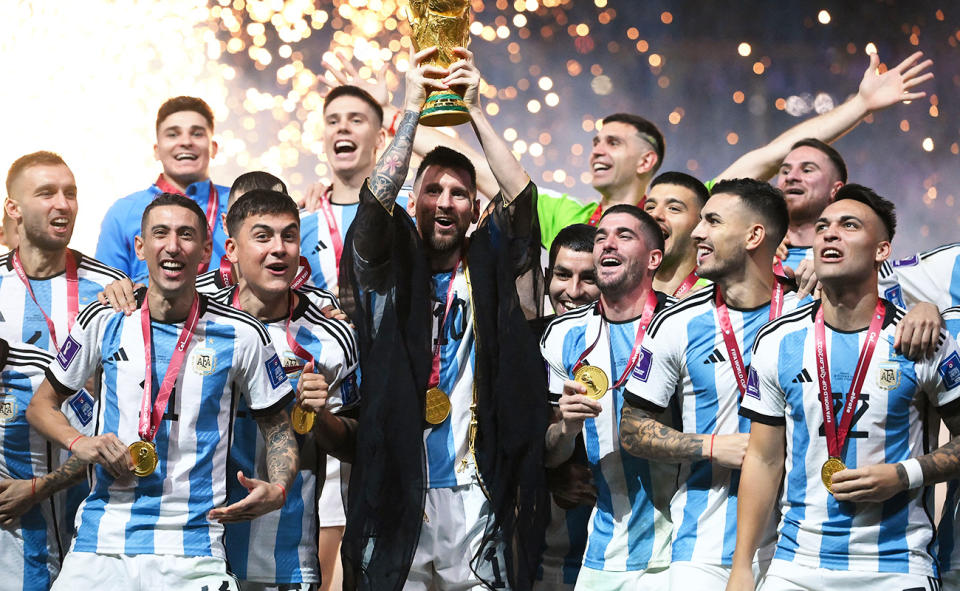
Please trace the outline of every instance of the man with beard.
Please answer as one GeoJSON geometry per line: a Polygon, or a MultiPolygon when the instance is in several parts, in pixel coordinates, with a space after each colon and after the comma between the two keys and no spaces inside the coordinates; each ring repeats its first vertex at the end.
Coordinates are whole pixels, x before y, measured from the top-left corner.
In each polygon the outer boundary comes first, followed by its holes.
{"type": "MultiPolygon", "coordinates": [[[[223,254],[226,232],[218,222],[227,212],[227,187],[216,185],[209,178],[209,164],[218,152],[217,142],[213,140],[214,120],[212,110],[203,100],[195,97],[181,96],[168,99],[159,108],[156,121],[156,142],[154,146],[154,157],[161,163],[162,172],[151,186],[116,201],[106,213],[102,222],[96,253],[98,259],[122,271],[136,283],[146,283],[148,276],[146,264],[135,256],[134,241],[139,234],[142,215],[148,204],[161,192],[185,195],[196,202],[204,211],[208,232],[213,242],[212,261],[219,261],[223,254]]],[[[207,269],[208,261],[202,261],[201,272],[207,269]]]]}
{"type": "MultiPolygon", "coordinates": [[[[739,468],[747,444],[749,424],[737,417],[738,401],[745,388],[750,349],[760,327],[796,304],[772,271],[773,256],[786,230],[788,217],[781,193],[769,185],[749,178],[718,182],[702,211],[702,220],[691,234],[697,246],[698,275],[714,282],[712,287],[703,289],[658,315],[650,326],[644,361],[628,380],[620,431],[623,448],[631,454],[653,460],[681,463],[680,487],[670,504],[673,527],[670,582],[672,590],[687,584],[711,590],[726,584],[733,549],[739,468]],[[656,420],[673,403],[680,403],[682,420],[677,430],[656,420]]],[[[760,555],[761,564],[770,557],[760,555]]]]}
{"type": "Polygon", "coordinates": [[[696,249],[690,234],[699,222],[701,209],[709,197],[709,191],[699,180],[683,172],[664,172],[652,181],[649,192],[643,204],[643,209],[655,219],[663,232],[665,241],[665,248],[663,260],[654,277],[653,285],[654,289],[682,298],[707,285],[708,280],[698,277],[696,270],[696,249]]]}
{"type": "Polygon", "coordinates": [[[598,491],[585,553],[576,585],[576,589],[667,589],[670,532],[669,501],[675,489],[676,466],[651,462],[621,453],[618,430],[624,383],[632,371],[645,362],[643,338],[654,313],[666,304],[667,296],[652,289],[652,280],[663,254],[663,235],[655,220],[635,206],[622,204],[608,208],[599,222],[593,250],[600,300],[562,315],[549,325],[541,341],[541,353],[548,365],[550,397],[555,405],[554,419],[546,434],[547,466],[556,466],[572,456],[576,438],[582,431],[587,457],[598,491]]]}
{"type": "Polygon", "coordinates": [[[437,50],[429,47],[413,56],[406,78],[405,107],[394,138],[361,191],[359,211],[345,243],[340,282],[345,304],[357,307],[349,316],[356,322],[361,348],[361,406],[342,554],[346,589],[502,588],[529,589],[541,547],[546,505],[541,448],[547,419],[542,374],[530,370],[538,363],[535,340],[527,325],[520,296],[535,311],[544,294],[535,289],[521,291],[518,285],[537,273],[538,233],[535,215],[536,189],[485,116],[477,97],[480,78],[469,50],[455,49],[458,60],[448,70],[422,63],[437,50]],[[395,201],[407,172],[421,107],[428,91],[460,86],[486,159],[501,186],[491,212],[467,241],[467,230],[479,217],[474,168],[466,157],[447,148],[437,148],[425,156],[414,181],[416,225],[395,201]]]}
{"type": "Polygon", "coordinates": [[[743,465],[737,520],[736,548],[728,590],[755,589],[751,558],[767,527],[779,490],[781,514],[775,556],[760,588],[768,591],[830,589],[858,586],[888,589],[939,589],[936,561],[931,552],[934,531],[926,508],[932,503],[932,484],[960,475],[960,436],[932,453],[923,454],[931,443],[930,421],[934,408],[955,434],[960,426],[960,358],[955,341],[944,332],[934,359],[912,362],[894,348],[894,333],[905,312],[877,296],[877,270],[889,255],[896,222],[893,204],[864,186],[849,184],[840,189],[815,226],[814,267],[823,287],[822,298],[766,326],[756,338],[746,394],[739,414],[751,420],[751,435],[743,465]]]}

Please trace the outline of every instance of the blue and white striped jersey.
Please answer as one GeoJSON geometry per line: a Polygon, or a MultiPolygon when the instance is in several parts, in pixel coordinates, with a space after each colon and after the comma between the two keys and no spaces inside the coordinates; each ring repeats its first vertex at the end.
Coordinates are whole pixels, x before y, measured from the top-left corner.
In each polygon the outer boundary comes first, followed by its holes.
{"type": "MultiPolygon", "coordinates": [[[[750,433],[749,420],[738,416],[740,392],[720,326],[715,301],[717,285],[712,284],[659,313],[650,326],[645,345],[651,353],[648,371],[634,373],[626,384],[627,403],[659,413],[664,411],[674,399],[681,405],[682,432],[712,435],[750,433]]],[[[705,460],[681,464],[679,489],[671,502],[673,537],[672,560],[714,565],[730,566],[736,541],[737,496],[740,472],[705,460]]],[[[759,329],[769,322],[770,304],[745,311],[728,306],[728,313],[745,368],[750,366],[750,352],[759,329]]],[[[771,523],[758,554],[769,559],[775,537],[775,523],[771,523]]],[[[782,311],[790,311],[796,308],[795,292],[785,293],[782,311]]]]}
{"type": "Polygon", "coordinates": [[[879,283],[881,296],[902,307],[909,309],[919,302],[929,302],[934,304],[941,310],[960,305],[960,242],[945,245],[892,262],[887,261],[882,264],[879,275],[879,283]]]}
{"type": "MultiPolygon", "coordinates": [[[[244,396],[254,416],[271,414],[287,406],[293,393],[266,329],[254,317],[200,295],[200,320],[186,350],[186,357],[154,441],[160,462],[150,476],[115,479],[98,464],[92,471],[91,493],[80,507],[72,551],[118,554],[156,554],[224,557],[221,523],[207,521],[207,511],[226,503],[227,467],[230,433],[238,396],[244,396]]],[[[46,376],[60,393],[80,387],[101,363],[102,369],[96,434],[113,433],[127,445],[139,440],[138,421],[145,374],[144,345],[139,312],[127,317],[95,302],[83,310],[46,376]]],[[[152,381],[156,395],[183,325],[152,321],[152,381]]]]}
{"type": "Polygon", "coordinates": [[[800,262],[813,259],[813,251],[812,247],[792,247],[788,247],[788,255],[782,262],[783,266],[796,270],[800,262]]]}
{"type": "MultiPolygon", "coordinates": [[[[585,420],[583,431],[587,457],[598,492],[597,501],[589,522],[587,546],[582,563],[589,568],[608,571],[635,571],[669,566],[672,525],[670,520],[669,503],[676,491],[678,469],[677,465],[654,462],[632,456],[620,447],[619,427],[623,401],[623,387],[611,390],[599,400],[602,407],[600,416],[585,420]]],[[[573,379],[574,369],[581,354],[600,336],[596,346],[583,363],[601,368],[608,376],[611,388],[627,367],[639,325],[639,319],[617,323],[603,321],[597,304],[589,304],[566,313],[549,324],[541,341],[541,352],[548,366],[550,399],[555,404],[562,392],[564,381],[573,379]]],[[[658,310],[668,301],[666,296],[658,293],[658,310]]],[[[648,352],[644,351],[637,367],[646,364],[648,352]]]]}
{"type": "MultiPolygon", "coordinates": [[[[740,413],[756,422],[785,426],[786,451],[784,480],[780,503],[782,513],[775,558],[815,568],[838,570],[906,573],[937,577],[933,554],[932,487],[903,492],[882,503],[838,503],[821,481],[821,465],[829,458],[816,375],[814,317],[820,302],[813,302],[763,328],[755,341],[748,389],[740,413]]],[[[893,349],[896,328],[905,313],[887,301],[883,327],[869,367],[841,460],[849,468],[901,461],[927,453],[935,442],[937,412],[947,416],[960,411],[960,356],[954,339],[945,333],[934,359],[913,363],[893,349]]],[[[826,326],[825,330],[834,412],[840,413],[847,396],[867,329],[845,333],[826,326]]]]}
{"type": "MultiPolygon", "coordinates": [[[[319,583],[320,577],[317,562],[317,501],[319,494],[317,474],[324,474],[323,456],[318,458],[316,443],[311,434],[297,436],[301,469],[287,493],[287,501],[282,508],[249,521],[225,524],[225,546],[231,570],[241,580],[273,584],[296,583],[319,583]]],[[[337,412],[358,402],[355,372],[358,360],[358,350],[353,329],[345,322],[324,317],[318,306],[306,297],[300,297],[292,315],[289,328],[297,343],[313,355],[318,372],[323,374],[329,386],[328,409],[337,412]]],[[[239,470],[249,477],[268,480],[265,444],[247,403],[242,397],[238,402],[236,419],[234,423],[227,472],[227,503],[234,503],[246,497],[248,492],[234,477],[239,470]]],[[[305,362],[294,354],[287,342],[285,317],[265,324],[291,384],[294,389],[305,362]]],[[[229,306],[237,286],[220,291],[212,298],[229,306]]],[[[287,410],[293,407],[292,399],[287,410]]]]}
{"type": "Polygon", "coordinates": [[[438,425],[427,425],[423,433],[426,458],[428,488],[443,488],[471,484],[476,471],[475,460],[469,452],[469,428],[472,417],[471,409],[474,393],[475,343],[472,302],[463,262],[455,271],[433,274],[433,345],[440,345],[439,388],[449,396],[451,405],[450,417],[438,425]],[[454,282],[451,307],[446,322],[442,325],[450,280],[454,282]]]}
{"type": "MultiPolygon", "coordinates": [[[[952,480],[948,484],[946,497],[943,506],[943,512],[937,530],[937,554],[942,574],[960,569],[960,480],[952,480]]],[[[955,307],[944,310],[942,314],[947,332],[956,339],[960,338],[960,307],[955,307]]]]}
{"type": "MultiPolygon", "coordinates": [[[[25,415],[26,408],[44,377],[44,371],[55,357],[50,353],[27,344],[8,344],[5,340],[0,340],[0,445],[0,480],[9,479],[27,480],[44,476],[59,467],[59,456],[48,441],[28,424],[25,415]]],[[[0,528],[0,570],[4,578],[3,588],[46,591],[57,576],[70,535],[62,529],[62,513],[64,509],[64,496],[58,494],[33,505],[13,526],[0,528]]]]}
{"type": "MultiPolygon", "coordinates": [[[[339,302],[334,293],[328,290],[316,286],[308,282],[296,289],[297,293],[305,295],[309,298],[320,308],[324,308],[330,306],[340,309],[339,302]]],[[[197,276],[196,285],[197,292],[213,296],[228,286],[224,285],[218,269],[212,271],[208,271],[197,276]]],[[[230,301],[224,303],[230,304],[230,301]]]]}

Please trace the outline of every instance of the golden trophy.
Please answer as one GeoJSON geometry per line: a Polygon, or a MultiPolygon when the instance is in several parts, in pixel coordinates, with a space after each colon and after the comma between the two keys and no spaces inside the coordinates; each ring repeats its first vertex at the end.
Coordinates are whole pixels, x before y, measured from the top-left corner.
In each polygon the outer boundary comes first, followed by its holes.
{"type": "MultiPolygon", "coordinates": [[[[433,46],[437,46],[437,52],[429,63],[446,68],[459,59],[451,51],[457,47],[466,47],[469,41],[470,11],[470,0],[409,0],[413,44],[416,51],[433,46]]],[[[431,92],[426,99],[422,109],[419,121],[422,125],[438,127],[459,125],[470,121],[470,116],[461,95],[451,90],[431,92]]]]}

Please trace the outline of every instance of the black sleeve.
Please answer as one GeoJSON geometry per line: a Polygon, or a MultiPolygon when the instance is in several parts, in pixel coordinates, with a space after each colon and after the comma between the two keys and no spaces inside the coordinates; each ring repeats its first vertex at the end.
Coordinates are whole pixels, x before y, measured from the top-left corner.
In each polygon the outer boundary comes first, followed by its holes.
{"type": "Polygon", "coordinates": [[[739,415],[752,421],[775,427],[784,426],[785,424],[785,417],[774,417],[762,414],[750,409],[740,407],[739,415]]]}
{"type": "MultiPolygon", "coordinates": [[[[355,219],[352,225],[355,229],[353,247],[359,262],[363,263],[370,268],[375,268],[388,263],[392,251],[394,231],[391,221],[391,213],[377,200],[368,187],[368,182],[364,182],[360,194],[360,202],[355,219]]],[[[401,209],[394,204],[394,214],[401,209]]]]}
{"type": "Polygon", "coordinates": [[[625,402],[638,409],[647,411],[652,413],[658,415],[666,411],[666,407],[661,407],[641,397],[626,390],[624,390],[623,395],[625,402]]]}

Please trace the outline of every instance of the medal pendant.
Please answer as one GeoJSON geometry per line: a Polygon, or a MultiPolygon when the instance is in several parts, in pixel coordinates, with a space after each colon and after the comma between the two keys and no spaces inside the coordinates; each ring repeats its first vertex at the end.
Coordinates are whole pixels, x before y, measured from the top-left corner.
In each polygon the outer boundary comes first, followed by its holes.
{"type": "Polygon", "coordinates": [[[586,396],[594,400],[599,400],[605,395],[609,386],[609,379],[603,370],[596,366],[588,365],[584,365],[575,371],[574,380],[586,387],[586,396]]]}
{"type": "Polygon", "coordinates": [[[821,469],[821,477],[824,485],[830,494],[833,494],[832,487],[832,478],[835,473],[846,469],[846,467],[839,457],[829,457],[827,461],[824,462],[821,469]]]}
{"type": "Polygon", "coordinates": [[[290,417],[292,429],[298,434],[303,435],[310,432],[313,427],[316,415],[316,412],[305,410],[300,405],[295,405],[292,410],[290,417]]]}
{"type": "Polygon", "coordinates": [[[434,387],[427,390],[425,397],[425,420],[432,425],[438,425],[444,422],[451,412],[451,404],[449,398],[445,392],[438,388],[434,387]]]}
{"type": "Polygon", "coordinates": [[[133,473],[140,478],[148,476],[154,472],[158,463],[158,456],[155,447],[153,443],[141,440],[133,443],[128,447],[134,466],[133,473]]]}

